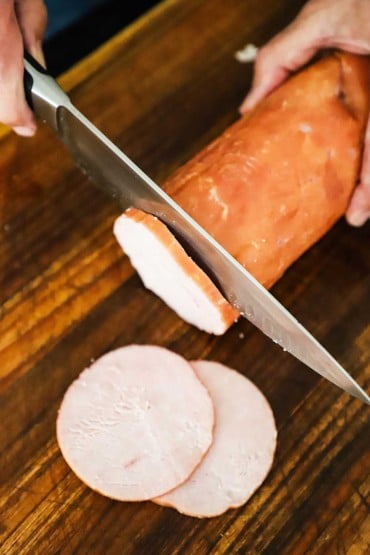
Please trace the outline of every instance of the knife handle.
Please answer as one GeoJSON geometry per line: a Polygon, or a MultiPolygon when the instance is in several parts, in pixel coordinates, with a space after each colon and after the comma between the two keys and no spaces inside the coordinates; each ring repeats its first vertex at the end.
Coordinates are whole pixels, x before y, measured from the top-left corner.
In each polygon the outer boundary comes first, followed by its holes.
{"type": "Polygon", "coordinates": [[[24,87],[26,99],[29,105],[38,117],[50,125],[54,130],[58,131],[58,111],[61,106],[70,107],[71,103],[69,98],[56,81],[48,72],[45,68],[38,63],[29,53],[24,52],[24,87]]]}

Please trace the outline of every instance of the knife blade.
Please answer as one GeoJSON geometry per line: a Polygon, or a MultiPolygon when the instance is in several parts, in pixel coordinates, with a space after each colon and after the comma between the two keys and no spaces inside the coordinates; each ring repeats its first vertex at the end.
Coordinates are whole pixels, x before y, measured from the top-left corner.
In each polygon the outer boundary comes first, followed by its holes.
{"type": "Polygon", "coordinates": [[[65,144],[78,167],[97,185],[105,192],[118,201],[123,209],[133,206],[156,216],[171,228],[182,243],[198,255],[206,271],[217,284],[228,301],[239,310],[243,316],[281,347],[320,375],[365,403],[370,404],[369,396],[352,377],[270,292],[266,289],[194,220],[77,109],[66,94],[44,68],[27,55],[25,61],[25,88],[27,99],[37,115],[51,126],[65,144]]]}

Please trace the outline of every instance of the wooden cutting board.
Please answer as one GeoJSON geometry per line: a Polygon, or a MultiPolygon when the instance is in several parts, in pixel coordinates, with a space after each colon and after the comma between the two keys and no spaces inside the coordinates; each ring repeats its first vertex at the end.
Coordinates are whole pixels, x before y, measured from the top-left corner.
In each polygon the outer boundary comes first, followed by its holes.
{"type": "MultiPolygon", "coordinates": [[[[240,321],[224,337],[214,338],[187,325],[143,287],[112,237],[112,224],[120,209],[95,189],[73,165],[62,144],[42,125],[32,141],[8,135],[0,143],[0,286],[1,304],[0,339],[0,547],[1,554],[193,554],[366,553],[369,548],[369,410],[298,363],[245,321],[240,321]],[[188,358],[209,358],[228,364],[251,378],[269,398],[277,419],[279,438],[276,460],[268,479],[246,506],[210,520],[197,520],[148,503],[115,503],[87,489],[66,466],[55,441],[56,411],[66,388],[89,362],[108,350],[134,342],[163,345],[188,358]]],[[[250,84],[252,67],[235,62],[234,52],[248,42],[260,45],[289,22],[303,2],[288,0],[167,0],[62,77],[61,81],[78,107],[158,182],[237,118],[237,108],[250,84]]],[[[369,226],[353,230],[342,221],[288,271],[272,291],[365,387],[369,387],[370,353],[370,287],[369,226]]]]}

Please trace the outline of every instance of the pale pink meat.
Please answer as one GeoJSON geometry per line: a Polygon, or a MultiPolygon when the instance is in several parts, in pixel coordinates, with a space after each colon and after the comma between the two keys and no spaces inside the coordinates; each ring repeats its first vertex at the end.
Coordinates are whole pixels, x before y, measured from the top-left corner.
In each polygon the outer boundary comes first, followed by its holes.
{"type": "Polygon", "coordinates": [[[114,233],[120,245],[141,277],[145,286],[165,301],[181,318],[203,330],[218,335],[224,333],[233,322],[238,318],[239,314],[225,299],[213,283],[207,276],[192,260],[163,223],[155,217],[135,209],[129,209],[116,220],[114,226],[114,233]]]}
{"type": "Polygon", "coordinates": [[[192,362],[198,376],[208,389],[214,403],[216,421],[213,444],[200,465],[186,482],[172,491],[156,499],[155,502],[173,507],[183,514],[199,517],[214,517],[231,508],[239,507],[247,501],[266,478],[272,464],[276,445],[277,434],[273,414],[267,401],[258,388],[245,377],[219,363],[207,361],[192,362]]]}
{"type": "Polygon", "coordinates": [[[191,365],[178,355],[160,347],[132,345],[118,349],[103,356],[81,373],[80,377],[68,388],[61,405],[57,421],[57,439],[65,460],[80,479],[91,488],[113,499],[131,501],[151,499],[168,491],[185,481],[200,462],[211,445],[214,425],[214,415],[212,402],[207,390],[197,377],[191,365]]]}

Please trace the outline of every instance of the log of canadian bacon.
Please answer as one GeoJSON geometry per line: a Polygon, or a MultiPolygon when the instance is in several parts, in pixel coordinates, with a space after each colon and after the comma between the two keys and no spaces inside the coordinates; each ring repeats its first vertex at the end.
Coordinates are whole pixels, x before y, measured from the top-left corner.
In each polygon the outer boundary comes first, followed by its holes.
{"type": "MultiPolygon", "coordinates": [[[[164,189],[199,223],[266,287],[271,287],[297,258],[327,232],[345,212],[358,177],[370,100],[370,60],[366,57],[340,53],[324,58],[292,77],[248,114],[226,130],[223,134],[177,171],[164,184],[164,189]]],[[[114,229],[117,238],[148,287],[153,290],[185,320],[209,332],[222,334],[232,323],[238,315],[226,302],[204,273],[188,260],[182,248],[158,220],[131,208],[116,221],[114,229]],[[157,258],[157,269],[151,264],[157,258]]]]}

